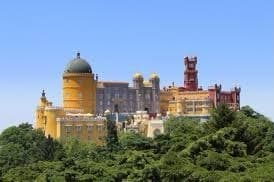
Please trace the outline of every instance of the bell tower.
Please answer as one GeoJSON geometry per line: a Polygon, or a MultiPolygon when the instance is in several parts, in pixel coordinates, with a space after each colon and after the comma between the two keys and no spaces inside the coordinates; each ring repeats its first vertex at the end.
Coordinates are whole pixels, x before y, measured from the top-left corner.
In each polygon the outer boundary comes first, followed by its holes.
{"type": "Polygon", "coordinates": [[[189,91],[197,91],[198,89],[198,71],[196,69],[197,59],[196,55],[195,57],[185,57],[184,60],[185,67],[184,76],[184,88],[189,91]]]}

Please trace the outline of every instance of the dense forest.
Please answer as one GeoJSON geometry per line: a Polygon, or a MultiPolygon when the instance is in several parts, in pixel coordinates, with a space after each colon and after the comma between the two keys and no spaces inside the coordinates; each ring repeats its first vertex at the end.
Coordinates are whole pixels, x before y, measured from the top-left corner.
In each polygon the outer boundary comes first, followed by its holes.
{"type": "Polygon", "coordinates": [[[60,142],[49,137],[45,137],[42,131],[33,129],[31,125],[26,123],[8,128],[0,134],[0,171],[1,181],[125,181],[220,181],[274,181],[274,123],[248,106],[243,107],[240,112],[233,112],[225,106],[221,106],[216,109],[212,110],[210,119],[206,122],[184,117],[171,118],[164,123],[165,133],[153,139],[144,137],[133,133],[118,133],[110,124],[105,146],[99,146],[89,143],[82,143],[76,139],[70,139],[65,142],[60,142]]]}

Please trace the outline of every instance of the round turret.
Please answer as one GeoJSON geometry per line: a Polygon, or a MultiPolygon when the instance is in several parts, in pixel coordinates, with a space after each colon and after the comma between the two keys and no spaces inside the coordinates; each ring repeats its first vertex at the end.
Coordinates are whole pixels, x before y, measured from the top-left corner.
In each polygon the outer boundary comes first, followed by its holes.
{"type": "Polygon", "coordinates": [[[71,112],[78,112],[86,114],[89,113],[93,114],[96,113],[96,91],[97,81],[88,62],[80,57],[80,53],[77,53],[76,58],[70,61],[66,67],[63,76],[63,105],[65,110],[69,110],[71,112]]]}

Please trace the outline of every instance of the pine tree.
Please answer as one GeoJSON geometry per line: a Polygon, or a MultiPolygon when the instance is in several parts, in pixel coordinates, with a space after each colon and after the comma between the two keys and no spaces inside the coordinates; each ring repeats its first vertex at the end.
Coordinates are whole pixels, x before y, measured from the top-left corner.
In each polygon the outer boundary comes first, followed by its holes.
{"type": "Polygon", "coordinates": [[[117,150],[118,144],[118,140],[117,129],[115,121],[111,119],[110,115],[107,115],[107,134],[106,141],[107,149],[111,151],[115,150],[116,148],[117,150]]]}

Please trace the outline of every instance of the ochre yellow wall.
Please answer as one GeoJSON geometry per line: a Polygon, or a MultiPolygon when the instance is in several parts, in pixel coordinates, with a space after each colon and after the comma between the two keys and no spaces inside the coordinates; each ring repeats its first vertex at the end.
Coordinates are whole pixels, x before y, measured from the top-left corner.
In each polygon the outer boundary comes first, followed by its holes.
{"type": "Polygon", "coordinates": [[[62,117],[64,116],[64,112],[63,108],[57,107],[53,107],[51,102],[50,102],[45,98],[47,97],[41,97],[35,113],[35,128],[38,129],[42,129],[45,133],[46,136],[51,135],[51,137],[56,138],[57,138],[56,129],[57,126],[55,125],[57,124],[56,119],[58,117],[62,117]]]}
{"type": "Polygon", "coordinates": [[[160,93],[160,111],[162,114],[166,114],[165,111],[168,111],[169,106],[169,102],[177,98],[178,94],[179,91],[177,87],[171,87],[165,90],[162,90],[160,93]]]}
{"type": "Polygon", "coordinates": [[[45,111],[46,122],[45,129],[45,134],[46,136],[50,135],[52,137],[56,139],[57,137],[57,123],[56,119],[59,117],[60,117],[64,116],[64,112],[63,110],[59,108],[49,107],[50,108],[46,108],[45,111]]]}
{"type": "Polygon", "coordinates": [[[63,105],[65,110],[68,109],[77,109],[82,110],[83,113],[90,113],[95,114],[96,112],[96,88],[97,82],[98,81],[94,80],[94,75],[90,73],[64,73],[63,76],[63,105]]]}
{"type": "Polygon", "coordinates": [[[92,122],[82,121],[58,121],[57,128],[58,138],[61,140],[65,140],[71,138],[78,138],[80,141],[91,142],[98,144],[103,144],[105,140],[106,132],[106,121],[99,121],[101,122],[96,121],[92,122]],[[98,127],[102,127],[102,131],[98,131],[98,127]],[[77,127],[81,127],[81,131],[77,130],[77,127]],[[66,129],[70,126],[70,130],[66,129]],[[88,126],[92,126],[89,129],[88,126]]]}
{"type": "Polygon", "coordinates": [[[175,115],[178,114],[193,114],[191,115],[200,114],[208,114],[210,109],[209,106],[204,104],[205,101],[209,99],[209,95],[208,91],[181,91],[176,87],[171,87],[162,92],[161,90],[160,99],[160,105],[161,111],[166,110],[170,113],[175,115]],[[188,105],[186,104],[188,103],[194,101],[195,103],[193,107],[188,105]],[[190,108],[195,109],[191,111],[187,108],[190,108]],[[195,104],[197,103],[203,103],[201,104],[195,104]]]}
{"type": "Polygon", "coordinates": [[[44,112],[46,105],[47,107],[48,102],[46,98],[45,97],[43,98],[41,97],[39,101],[39,103],[36,109],[35,114],[35,127],[36,129],[40,129],[44,130],[45,122],[45,117],[44,112]]]}
{"type": "Polygon", "coordinates": [[[36,129],[40,129],[44,130],[44,108],[40,108],[39,105],[37,109],[36,108],[35,117],[35,127],[36,129]]]}
{"type": "Polygon", "coordinates": [[[178,98],[192,100],[196,100],[205,99],[209,98],[209,94],[208,91],[187,91],[183,92],[179,92],[177,96],[178,98]]]}
{"type": "Polygon", "coordinates": [[[168,111],[168,107],[170,98],[170,94],[165,92],[161,92],[160,95],[160,112],[164,114],[165,114],[166,111],[168,111]]]}

